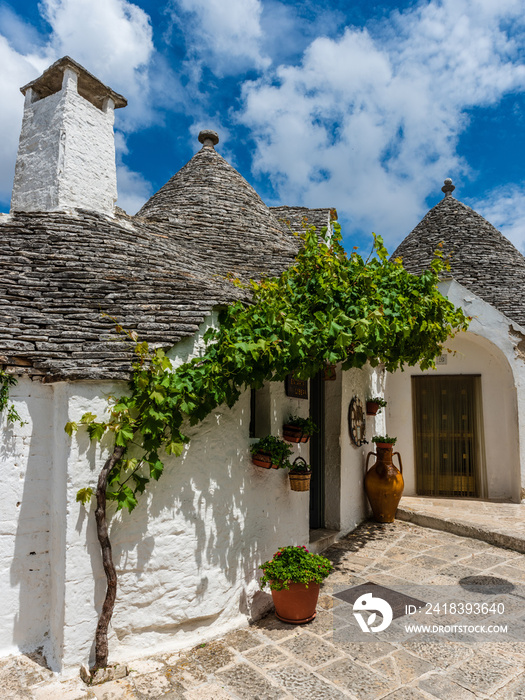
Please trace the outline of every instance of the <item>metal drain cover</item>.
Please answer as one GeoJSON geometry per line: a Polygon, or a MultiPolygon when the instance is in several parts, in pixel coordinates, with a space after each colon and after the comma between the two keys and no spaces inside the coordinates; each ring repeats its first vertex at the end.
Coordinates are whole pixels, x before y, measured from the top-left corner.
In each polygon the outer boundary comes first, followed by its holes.
{"type": "Polygon", "coordinates": [[[352,604],[362,595],[368,593],[372,593],[374,597],[378,597],[388,602],[392,609],[393,613],[393,619],[401,617],[406,614],[406,606],[412,605],[419,609],[426,605],[426,602],[371,582],[369,582],[333,594],[333,596],[347,603],[352,604]]]}

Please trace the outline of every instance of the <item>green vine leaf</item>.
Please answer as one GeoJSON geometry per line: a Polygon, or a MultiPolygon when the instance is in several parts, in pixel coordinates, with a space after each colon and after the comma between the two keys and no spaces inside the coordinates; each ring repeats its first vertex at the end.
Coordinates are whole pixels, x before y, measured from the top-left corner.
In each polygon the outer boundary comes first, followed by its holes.
{"type": "Polygon", "coordinates": [[[81,424],[89,424],[96,420],[96,415],[90,412],[86,412],[88,413],[83,414],[79,422],[81,424]]]}
{"type": "MultiPolygon", "coordinates": [[[[280,277],[235,284],[251,291],[251,303],[237,301],[219,311],[219,327],[208,329],[204,335],[205,346],[202,355],[174,368],[162,349],[150,350],[147,342],[140,341],[136,332],[117,327],[134,344],[135,362],[129,384],[129,392],[111,400],[109,421],[100,421],[91,413],[84,414],[79,422],[86,426],[90,439],[98,441],[109,431],[113,432],[116,447],[143,449],[143,458],[128,457],[118,460],[109,476],[107,498],[117,502],[117,508],[133,509],[150,479],[158,480],[163,472],[162,451],[170,457],[180,457],[188,440],[180,431],[184,421],[195,426],[220,405],[232,407],[246,388],[259,388],[268,381],[282,381],[290,372],[299,378],[311,378],[328,364],[341,363],[343,370],[382,363],[388,372],[419,363],[422,369],[435,366],[435,358],[442,353],[447,338],[468,327],[469,319],[438,292],[439,276],[448,263],[439,250],[429,268],[419,277],[406,272],[400,260],[390,261],[381,237],[374,235],[374,255],[365,260],[354,250],[348,255],[342,247],[340,226],[335,223],[329,240],[326,231],[319,233],[311,226],[301,236],[303,243],[293,266],[285,270],[280,277]],[[143,463],[149,466],[149,477],[138,473],[143,463]]],[[[65,430],[70,434],[79,427],[71,421],[65,430]]],[[[13,380],[7,377],[1,387],[13,380]]]]}
{"type": "Polygon", "coordinates": [[[75,421],[71,421],[65,424],[64,428],[65,432],[71,437],[75,431],[76,432],[78,429],[78,425],[75,421]]]}
{"type": "Polygon", "coordinates": [[[183,453],[184,449],[184,443],[181,441],[172,441],[165,445],[165,450],[166,454],[171,455],[178,457],[183,453]]]}
{"type": "Polygon", "coordinates": [[[89,488],[83,488],[78,491],[76,495],[76,501],[81,503],[85,505],[90,502],[94,492],[92,488],[88,487],[89,488]]]}
{"type": "Polygon", "coordinates": [[[89,436],[91,441],[99,441],[107,430],[107,425],[104,423],[91,422],[87,428],[89,436]]]}

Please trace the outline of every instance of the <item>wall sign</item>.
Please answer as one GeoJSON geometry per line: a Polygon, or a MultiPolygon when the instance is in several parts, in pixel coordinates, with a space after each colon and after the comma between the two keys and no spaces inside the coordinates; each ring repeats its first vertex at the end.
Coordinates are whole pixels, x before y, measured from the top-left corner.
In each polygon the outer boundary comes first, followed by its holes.
{"type": "Polygon", "coordinates": [[[295,378],[292,374],[288,374],[285,379],[285,392],[287,396],[292,397],[304,399],[308,399],[308,381],[306,380],[295,378]]]}

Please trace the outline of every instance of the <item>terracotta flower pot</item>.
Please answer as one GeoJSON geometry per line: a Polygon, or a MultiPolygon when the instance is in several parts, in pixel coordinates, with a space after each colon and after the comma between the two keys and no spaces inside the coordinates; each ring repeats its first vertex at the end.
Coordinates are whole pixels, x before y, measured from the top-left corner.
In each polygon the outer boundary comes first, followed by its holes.
{"type": "Polygon", "coordinates": [[[271,456],[267,453],[263,452],[258,452],[252,456],[252,463],[257,466],[263,468],[268,469],[272,468],[275,469],[279,469],[279,465],[273,464],[271,460],[271,456]]]}
{"type": "Polygon", "coordinates": [[[289,583],[289,590],[284,589],[279,591],[271,590],[272,596],[275,607],[275,613],[278,619],[286,623],[293,624],[304,624],[314,619],[316,615],[316,607],[320,588],[320,584],[311,582],[307,586],[302,583],[289,583]]]}
{"type": "Polygon", "coordinates": [[[284,440],[294,443],[307,443],[310,438],[310,434],[306,433],[300,428],[296,426],[285,424],[283,427],[283,436],[284,440]]]}
{"type": "Polygon", "coordinates": [[[371,401],[367,401],[366,404],[366,411],[367,415],[370,415],[375,416],[380,408],[379,403],[371,401]]]}

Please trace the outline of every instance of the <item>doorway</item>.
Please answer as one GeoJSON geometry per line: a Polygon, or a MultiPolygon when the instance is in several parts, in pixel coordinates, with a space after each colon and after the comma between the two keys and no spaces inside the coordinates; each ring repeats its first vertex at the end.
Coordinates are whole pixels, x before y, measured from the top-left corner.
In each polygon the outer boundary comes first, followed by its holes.
{"type": "Polygon", "coordinates": [[[484,441],[480,375],[441,375],[412,377],[415,464],[416,468],[416,490],[418,495],[478,497],[483,496],[485,476],[484,441]]]}

